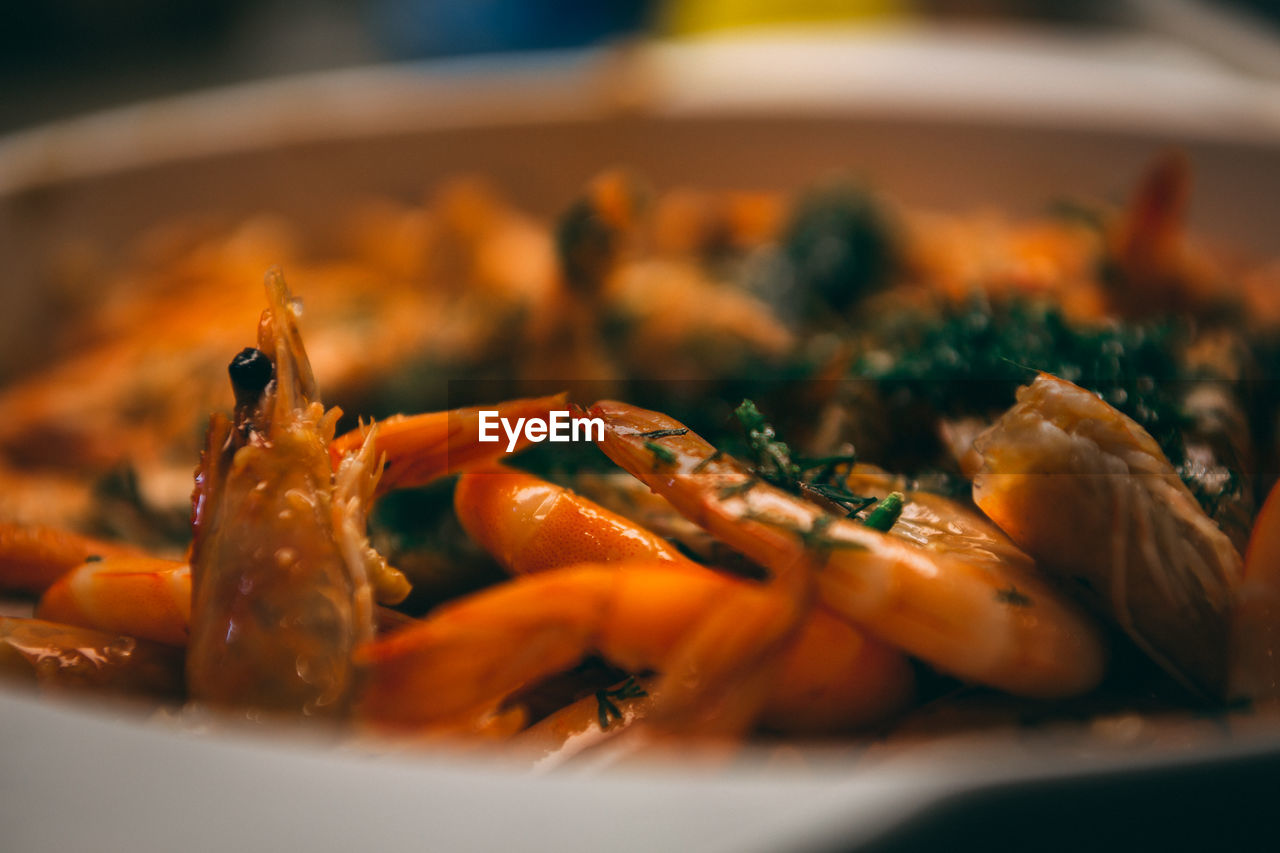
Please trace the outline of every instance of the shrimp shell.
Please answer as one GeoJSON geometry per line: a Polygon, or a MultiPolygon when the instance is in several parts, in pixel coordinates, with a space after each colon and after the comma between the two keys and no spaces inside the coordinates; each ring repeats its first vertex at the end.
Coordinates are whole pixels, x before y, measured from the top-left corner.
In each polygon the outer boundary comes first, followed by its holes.
{"type": "Polygon", "coordinates": [[[1241,559],[1227,536],[1206,515],[1151,436],[1136,423],[1085,389],[1042,373],[1031,385],[1018,390],[1018,402],[974,443],[984,462],[974,481],[974,501],[1047,571],[1080,584],[1086,596],[1107,613],[1149,656],[1187,686],[1217,696],[1223,693],[1227,650],[1227,616],[1242,575],[1241,559]]]}

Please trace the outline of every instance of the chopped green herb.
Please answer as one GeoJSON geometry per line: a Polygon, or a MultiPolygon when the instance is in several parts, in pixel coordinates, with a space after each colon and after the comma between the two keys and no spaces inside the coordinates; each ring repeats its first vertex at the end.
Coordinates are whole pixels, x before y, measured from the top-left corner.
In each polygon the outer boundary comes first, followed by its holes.
{"type": "Polygon", "coordinates": [[[886,533],[891,529],[901,515],[905,501],[904,495],[900,492],[893,491],[881,500],[862,522],[864,526],[886,533]]]}
{"type": "Polygon", "coordinates": [[[772,426],[767,423],[752,400],[744,400],[735,410],[735,414],[747,433],[748,444],[755,458],[755,471],[766,481],[781,488],[794,492],[799,488],[802,470],[792,461],[790,447],[778,438],[772,426]]]}
{"type": "Polygon", "coordinates": [[[757,485],[757,481],[753,479],[748,479],[739,483],[724,487],[720,491],[717,498],[722,501],[727,500],[744,495],[757,485]]]}
{"type": "Polygon", "coordinates": [[[649,439],[654,439],[675,436],[682,436],[690,431],[686,428],[670,428],[668,429],[660,429],[647,432],[638,433],[638,436],[649,439]]]}
{"type": "Polygon", "coordinates": [[[673,465],[677,463],[678,457],[673,451],[652,441],[646,440],[643,447],[652,452],[656,460],[668,465],[673,465]]]}
{"type": "Polygon", "coordinates": [[[1140,323],[1130,322],[1087,325],[1070,321],[1059,310],[1020,299],[993,302],[977,297],[962,305],[945,307],[937,314],[923,314],[885,334],[882,348],[855,365],[853,373],[876,381],[885,397],[912,422],[919,422],[922,404],[938,414],[989,416],[1014,404],[1016,389],[1032,380],[1036,371],[1047,372],[1098,393],[1102,399],[1138,423],[1153,437],[1207,510],[1222,495],[1212,494],[1186,463],[1184,431],[1190,422],[1179,397],[1188,377],[1180,362],[1187,330],[1172,321],[1140,323]]]}
{"type": "Polygon", "coordinates": [[[843,486],[821,483],[807,484],[805,488],[839,505],[846,510],[846,517],[853,518],[860,512],[877,501],[873,496],[863,496],[855,494],[843,486]]]}
{"type": "Polygon", "coordinates": [[[896,228],[887,209],[867,189],[845,180],[814,190],[802,198],[783,238],[784,257],[792,272],[802,300],[814,303],[813,314],[824,304],[842,313],[861,297],[888,282],[897,266],[896,228]]]}
{"type": "Polygon", "coordinates": [[[843,484],[839,469],[851,467],[857,460],[856,453],[810,458],[794,457],[789,446],[779,439],[774,429],[751,400],[745,400],[734,412],[747,433],[748,445],[755,459],[753,471],[768,483],[796,495],[815,494],[835,504],[844,510],[847,517],[852,517],[872,503],[875,499],[852,493],[843,484]]]}
{"type": "Polygon", "coordinates": [[[103,560],[103,556],[96,554],[91,554],[85,557],[85,562],[88,563],[95,562],[99,562],[103,560]]]}
{"type": "Polygon", "coordinates": [[[997,591],[996,596],[997,601],[1014,606],[1023,607],[1031,607],[1033,603],[1031,598],[1020,591],[1016,587],[1011,585],[1008,589],[1001,589],[997,591]]]}
{"type": "Polygon", "coordinates": [[[623,717],[623,713],[614,700],[624,700],[643,697],[648,694],[632,675],[616,688],[602,689],[595,692],[598,705],[598,721],[602,730],[607,729],[614,719],[621,721],[623,717]]]}

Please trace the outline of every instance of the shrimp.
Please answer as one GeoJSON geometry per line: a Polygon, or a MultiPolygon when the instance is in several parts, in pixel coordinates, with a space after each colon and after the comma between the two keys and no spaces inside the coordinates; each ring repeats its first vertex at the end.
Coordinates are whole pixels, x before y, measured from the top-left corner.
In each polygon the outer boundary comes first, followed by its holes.
{"type": "Polygon", "coordinates": [[[856,494],[882,499],[892,491],[899,491],[905,498],[901,514],[889,531],[890,536],[906,540],[928,551],[962,556],[971,560],[1014,567],[1026,573],[1035,573],[1035,562],[1023,551],[997,526],[979,512],[953,499],[937,494],[908,488],[905,478],[892,475],[871,465],[857,463],[844,479],[845,488],[856,494]]]}
{"type": "Polygon", "coordinates": [[[1245,556],[1243,580],[1239,587],[1231,622],[1231,697],[1247,698],[1274,708],[1280,700],[1280,484],[1272,488],[1256,520],[1245,556]]]}
{"type": "Polygon", "coordinates": [[[680,514],[663,498],[626,472],[619,469],[608,473],[594,472],[580,472],[572,480],[573,488],[584,496],[641,527],[657,534],[665,540],[677,544],[680,549],[705,564],[723,567],[727,564],[743,569],[735,573],[754,575],[753,567],[743,566],[744,559],[680,514]]]}
{"type": "Polygon", "coordinates": [[[180,652],[168,647],[127,636],[35,619],[0,617],[0,675],[24,681],[33,681],[42,688],[91,688],[177,699],[182,693],[182,657],[180,652]]]}
{"type": "Polygon", "coordinates": [[[115,631],[158,643],[181,647],[187,644],[191,611],[191,573],[187,563],[151,557],[114,557],[87,562],[64,575],[47,590],[40,600],[35,613],[39,618],[106,631],[115,631]]]}
{"type": "Polygon", "coordinates": [[[1112,300],[1126,313],[1142,315],[1172,308],[1184,310],[1205,307],[1218,297],[1223,276],[1212,260],[1186,237],[1185,222],[1191,191],[1191,168],[1185,153],[1171,151],[1156,159],[1146,171],[1135,190],[1129,207],[1108,236],[1110,261],[1121,286],[1112,290],[1112,300]]]}
{"type": "Polygon", "coordinates": [[[819,597],[827,607],[877,638],[906,651],[955,676],[1030,697],[1051,698],[1085,693],[1099,682],[1105,657],[1097,630],[1075,607],[1025,569],[1028,565],[992,555],[937,551],[841,518],[813,504],[768,485],[670,417],[617,402],[601,402],[590,409],[607,424],[601,448],[609,457],[668,499],[680,512],[779,577],[803,571],[815,576],[819,597]]]}
{"type": "MultiPolygon", "coordinates": [[[[188,563],[152,557],[120,557],[89,561],[66,574],[46,590],[36,606],[36,615],[42,619],[74,626],[123,634],[143,640],[178,647],[184,647],[189,639],[191,600],[191,573],[188,563]]],[[[400,628],[413,621],[411,617],[380,605],[375,613],[377,631],[384,632],[400,628]]]]}
{"type": "Polygon", "coordinates": [[[1242,572],[1241,561],[1228,536],[1209,519],[1152,438],[1139,425],[1085,389],[1042,372],[1032,384],[1019,390],[1017,403],[974,443],[983,461],[973,485],[974,502],[1047,572],[1079,583],[1085,594],[1107,613],[1144,652],[1186,686],[1219,697],[1225,688],[1227,647],[1227,618],[1242,572]]]}
{"type": "MultiPolygon", "coordinates": [[[[188,640],[191,605],[191,578],[188,563],[150,556],[141,550],[48,527],[0,524],[0,588],[43,593],[36,611],[41,619],[124,634],[169,645],[184,646],[188,640]]],[[[383,472],[391,472],[397,488],[422,485],[461,468],[484,463],[501,451],[475,441],[478,409],[460,409],[455,411],[396,417],[354,430],[334,440],[328,448],[335,468],[350,454],[361,450],[368,436],[375,437],[369,452],[385,459],[383,472]]],[[[563,394],[544,398],[501,402],[490,407],[504,417],[536,417],[563,403],[563,394]]],[[[377,596],[382,600],[398,598],[401,584],[392,574],[394,587],[377,596]]]]}
{"type": "Polygon", "coordinates": [[[345,456],[334,472],[328,450],[339,411],[323,409],[301,339],[291,296],[278,270],[272,269],[265,278],[269,305],[260,322],[258,350],[247,350],[232,363],[231,374],[237,402],[234,424],[221,414],[212,418],[193,493],[192,606],[187,662],[188,685],[193,699],[213,705],[312,715],[336,715],[345,712],[356,685],[351,655],[356,646],[372,637],[374,589],[387,601],[407,592],[407,583],[367,544],[364,521],[376,480],[375,440],[365,441],[359,452],[345,456]]]}
{"type": "MultiPolygon", "coordinates": [[[[701,575],[712,571],[686,558],[659,536],[564,488],[525,473],[505,469],[464,473],[455,492],[455,508],[464,529],[510,571],[520,576],[590,562],[621,564],[640,559],[701,575]]],[[[761,722],[791,731],[829,731],[869,721],[870,716],[859,713],[869,708],[887,709],[910,693],[911,674],[903,656],[865,637],[821,607],[807,616],[798,636],[785,651],[788,658],[774,702],[764,710],[761,722]],[[847,684],[835,682],[860,662],[871,668],[858,683],[868,692],[855,700],[847,696],[847,684]],[[805,699],[779,706],[780,696],[801,696],[805,699]]]]}
{"type": "Polygon", "coordinates": [[[454,493],[455,512],[465,531],[509,571],[520,576],[583,562],[613,562],[639,558],[697,569],[701,568],[657,535],[564,488],[514,469],[497,468],[466,473],[460,477],[454,493]]]}
{"type": "MultiPolygon", "coordinates": [[[[700,696],[716,697],[718,687],[733,682],[741,666],[757,662],[757,634],[789,619],[789,601],[768,588],[713,573],[651,560],[607,564],[591,563],[546,571],[446,604],[418,624],[389,635],[359,650],[360,659],[368,668],[368,681],[357,712],[364,719],[393,729],[451,726],[492,715],[505,699],[523,687],[568,668],[593,651],[631,672],[682,670],[684,656],[697,654],[700,696]],[[711,631],[720,642],[711,647],[698,642],[717,615],[733,618],[739,632],[711,631]]],[[[822,730],[851,727],[872,722],[901,707],[911,694],[910,672],[901,657],[863,639],[837,617],[820,611],[805,621],[781,657],[777,678],[769,680],[764,698],[763,719],[822,730]]],[[[731,694],[727,701],[752,706],[752,699],[731,694]]]]}
{"type": "Polygon", "coordinates": [[[40,593],[72,569],[91,559],[109,556],[125,556],[142,554],[140,550],[127,545],[96,539],[53,527],[0,522],[0,590],[40,593]]]}

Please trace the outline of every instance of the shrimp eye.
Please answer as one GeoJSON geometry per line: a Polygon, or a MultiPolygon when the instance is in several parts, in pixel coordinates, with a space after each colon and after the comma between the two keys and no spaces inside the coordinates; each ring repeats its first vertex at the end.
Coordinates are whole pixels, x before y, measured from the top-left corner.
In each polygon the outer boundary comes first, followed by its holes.
{"type": "Polygon", "coordinates": [[[256,401],[271,380],[274,370],[271,360],[259,349],[247,347],[235,356],[228,367],[237,405],[251,404],[256,401]]]}

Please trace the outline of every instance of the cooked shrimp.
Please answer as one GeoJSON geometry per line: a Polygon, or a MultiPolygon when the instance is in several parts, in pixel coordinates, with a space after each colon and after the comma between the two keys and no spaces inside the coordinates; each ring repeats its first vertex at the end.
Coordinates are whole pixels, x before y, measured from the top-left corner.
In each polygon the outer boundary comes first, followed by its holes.
{"type": "Polygon", "coordinates": [[[187,643],[191,610],[191,570],[186,563],[149,557],[112,557],[87,562],[64,575],[47,590],[40,600],[36,613],[39,618],[62,623],[121,633],[147,640],[181,647],[187,643]]]}
{"type": "Polygon", "coordinates": [[[909,541],[926,550],[938,553],[962,556],[968,559],[1018,567],[1023,571],[1032,572],[1035,567],[1030,557],[1016,546],[1003,531],[980,513],[948,497],[907,488],[905,481],[870,465],[858,464],[843,481],[850,492],[881,499],[896,490],[905,495],[905,501],[899,518],[889,531],[889,535],[909,541]]]}
{"type": "Polygon", "coordinates": [[[0,617],[0,675],[36,682],[42,688],[80,687],[175,698],[182,694],[182,657],[180,652],[165,646],[116,634],[33,619],[0,617]]]}
{"type": "Polygon", "coordinates": [[[1109,234],[1110,256],[1119,279],[1111,294],[1113,302],[1126,313],[1140,315],[1175,309],[1184,310],[1206,305],[1220,297],[1224,276],[1205,252],[1187,239],[1185,225],[1191,186],[1190,163],[1183,152],[1171,151],[1156,159],[1141,178],[1128,208],[1109,234]]]}
{"type": "Polygon", "coordinates": [[[93,558],[142,554],[140,550],[129,545],[101,540],[53,527],[0,522],[0,590],[40,593],[74,568],[93,558]]]}
{"type": "MultiPolygon", "coordinates": [[[[37,612],[44,619],[180,646],[187,643],[191,606],[190,568],[183,562],[151,557],[130,546],[98,540],[53,528],[0,523],[0,587],[43,593],[37,612]]],[[[334,465],[361,448],[366,435],[377,435],[369,452],[388,458],[383,471],[392,471],[397,488],[421,485],[472,463],[480,463],[503,451],[475,441],[476,408],[393,418],[337,437],[329,446],[334,465]]],[[[563,395],[532,400],[517,400],[492,405],[501,416],[530,417],[544,415],[552,407],[563,404],[563,395]]],[[[401,593],[396,575],[377,575],[391,578],[396,588],[384,591],[376,597],[388,601],[401,593]]],[[[347,538],[356,542],[355,531],[347,538]]]]}
{"type": "Polygon", "coordinates": [[[1231,628],[1231,696],[1246,698],[1274,707],[1280,699],[1280,485],[1272,488],[1256,520],[1246,553],[1243,580],[1239,587],[1231,628]]]}
{"type": "Polygon", "coordinates": [[[1096,628],[1069,603],[1016,562],[970,554],[936,552],[836,516],[818,506],[769,486],[668,416],[615,402],[595,404],[590,413],[603,418],[607,426],[601,447],[609,457],[670,500],[686,516],[777,575],[812,571],[824,604],[874,636],[915,655],[954,676],[1029,696],[1048,698],[1084,693],[1100,681],[1104,652],[1096,628]]]}
{"type": "MultiPolygon", "coordinates": [[[[451,725],[489,715],[517,690],[577,663],[593,651],[631,672],[683,670],[685,656],[697,653],[698,693],[711,698],[762,657],[756,638],[788,615],[788,601],[773,590],[709,572],[647,560],[620,564],[587,564],[543,572],[492,588],[444,606],[419,623],[363,647],[359,658],[369,666],[369,680],[359,708],[363,718],[399,729],[451,725]],[[732,618],[741,629],[733,635],[716,630],[716,646],[698,642],[710,620],[720,615],[732,618]]],[[[910,670],[900,657],[875,643],[860,641],[853,629],[821,610],[805,621],[780,661],[779,677],[769,682],[764,698],[764,717],[792,727],[830,730],[870,723],[901,706],[911,692],[910,670]]]]}
{"type": "MultiPolygon", "coordinates": [[[[88,562],[66,574],[51,586],[40,599],[35,612],[40,618],[68,625],[113,632],[172,646],[185,646],[189,636],[191,601],[191,573],[187,563],[151,557],[113,557],[88,562]]],[[[381,605],[375,612],[378,633],[396,630],[414,622],[411,617],[381,605]]]]}
{"type": "MultiPolygon", "coordinates": [[[[683,556],[659,536],[560,486],[515,470],[499,469],[464,473],[455,492],[455,505],[462,526],[506,568],[516,574],[532,574],[589,562],[622,565],[638,560],[704,575],[712,571],[683,556]]],[[[887,705],[909,693],[912,677],[902,656],[865,638],[828,612],[811,614],[786,652],[787,660],[771,705],[764,709],[762,723],[779,725],[790,731],[829,731],[863,721],[849,709],[848,683],[836,683],[861,660],[875,662],[879,672],[866,673],[859,687],[868,688],[881,676],[880,697],[887,705]],[[800,697],[780,706],[786,696],[800,697]]],[[[856,707],[867,707],[874,700],[864,695],[856,707]]]]}
{"type": "Polygon", "coordinates": [[[191,629],[187,660],[188,682],[192,698],[215,705],[331,716],[344,710],[355,687],[351,651],[372,636],[374,588],[389,596],[407,592],[405,581],[368,546],[363,522],[376,480],[375,439],[342,460],[335,474],[328,451],[339,412],[321,406],[297,325],[294,304],[280,274],[273,269],[266,280],[269,305],[259,326],[259,348],[244,352],[231,367],[237,403],[235,424],[216,414],[212,420],[194,494],[194,539],[191,555],[193,594],[191,629]]]}
{"type": "Polygon", "coordinates": [[[692,379],[728,373],[751,359],[777,360],[795,347],[795,338],[763,301],[728,283],[715,280],[696,265],[688,261],[648,260],[626,264],[616,272],[605,295],[611,312],[627,321],[626,364],[630,376],[659,377],[668,380],[692,379]]]}
{"type": "Polygon", "coordinates": [[[611,472],[580,472],[571,479],[573,488],[590,500],[673,543],[703,563],[721,567],[725,561],[742,564],[743,558],[676,511],[669,502],[623,470],[618,469],[611,472]]]}
{"type": "Polygon", "coordinates": [[[1240,558],[1226,535],[1206,515],[1147,431],[1089,391],[1045,373],[1018,391],[1018,402],[974,444],[984,462],[974,482],[974,500],[1011,538],[1035,558],[1042,569],[1078,583],[1149,656],[1186,685],[1219,696],[1225,687],[1227,652],[1227,618],[1242,572],[1240,558]]]}
{"type": "Polygon", "coordinates": [[[697,569],[701,568],[657,535],[564,488],[523,472],[502,467],[465,473],[459,478],[454,497],[455,511],[465,531],[513,574],[529,574],[582,562],[616,562],[639,558],[697,569]]]}

